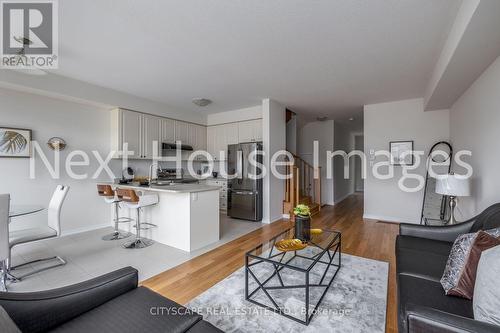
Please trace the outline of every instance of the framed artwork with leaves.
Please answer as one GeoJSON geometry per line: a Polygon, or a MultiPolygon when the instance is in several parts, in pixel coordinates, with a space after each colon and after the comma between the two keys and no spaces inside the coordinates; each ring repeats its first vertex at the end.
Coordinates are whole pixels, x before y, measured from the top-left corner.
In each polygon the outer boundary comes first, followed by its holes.
{"type": "Polygon", "coordinates": [[[0,157],[25,158],[29,158],[31,155],[31,149],[32,131],[29,129],[22,129],[16,128],[0,127],[0,157]]]}

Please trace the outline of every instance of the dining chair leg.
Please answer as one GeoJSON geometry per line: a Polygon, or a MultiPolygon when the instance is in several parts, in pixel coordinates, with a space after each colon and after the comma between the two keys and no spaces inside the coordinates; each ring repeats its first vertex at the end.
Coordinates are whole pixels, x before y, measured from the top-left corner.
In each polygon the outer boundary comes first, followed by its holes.
{"type": "Polygon", "coordinates": [[[18,282],[27,277],[38,273],[47,270],[57,267],[62,266],[66,264],[65,260],[59,256],[54,256],[46,258],[39,259],[28,262],[10,268],[10,269],[7,273],[7,280],[14,282],[18,282]],[[12,271],[31,264],[44,262],[53,260],[57,260],[57,263],[49,266],[34,270],[24,274],[20,275],[16,275],[12,274],[12,271]]]}
{"type": "Polygon", "coordinates": [[[6,260],[4,260],[0,262],[0,270],[1,268],[0,275],[0,291],[6,292],[7,290],[6,282],[7,280],[7,265],[6,260]]]}

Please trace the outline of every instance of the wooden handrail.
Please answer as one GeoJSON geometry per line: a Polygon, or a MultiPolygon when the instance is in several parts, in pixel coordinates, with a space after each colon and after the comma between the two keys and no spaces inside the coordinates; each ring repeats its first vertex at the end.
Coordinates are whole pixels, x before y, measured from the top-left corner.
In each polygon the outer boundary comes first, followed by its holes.
{"type": "Polygon", "coordinates": [[[289,208],[289,212],[284,212],[290,214],[291,219],[293,219],[293,208],[298,204],[299,204],[302,197],[306,197],[321,208],[321,176],[315,179],[316,175],[321,175],[321,167],[315,168],[297,155],[293,154],[294,160],[293,165],[286,166],[287,175],[291,175],[291,177],[285,181],[285,196],[284,200],[286,203],[287,211],[289,208]]]}

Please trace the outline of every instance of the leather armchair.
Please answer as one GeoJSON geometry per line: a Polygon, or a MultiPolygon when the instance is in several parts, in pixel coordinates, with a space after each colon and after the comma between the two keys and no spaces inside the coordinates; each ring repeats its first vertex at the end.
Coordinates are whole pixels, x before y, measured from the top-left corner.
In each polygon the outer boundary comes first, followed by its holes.
{"type": "Polygon", "coordinates": [[[471,220],[466,222],[458,224],[446,226],[429,226],[410,224],[400,224],[400,235],[405,236],[409,236],[430,239],[441,241],[454,242],[457,237],[462,234],[468,233],[473,225],[475,221],[471,220]]]}
{"type": "Polygon", "coordinates": [[[0,293],[0,304],[6,311],[22,332],[44,332],[56,327],[90,310],[95,308],[120,295],[137,288],[138,280],[138,271],[130,266],[121,269],[81,283],[61,288],[41,292],[21,293],[0,293]]]}
{"type": "MultiPolygon", "coordinates": [[[[144,287],[138,287],[138,271],[130,266],[121,269],[81,283],[53,290],[27,293],[12,293],[0,292],[0,311],[3,307],[9,320],[13,321],[19,330],[23,332],[38,333],[55,331],[59,333],[100,332],[118,333],[133,332],[210,333],[219,333],[223,332],[211,324],[203,320],[202,316],[144,287]],[[177,310],[156,315],[151,312],[152,308],[171,309],[177,310]]],[[[0,314],[0,331],[5,322],[0,314]]]]}
{"type": "Polygon", "coordinates": [[[483,333],[500,333],[500,327],[495,325],[464,317],[453,314],[428,307],[418,306],[408,304],[406,308],[408,332],[444,333],[482,332],[483,333]]]}
{"type": "Polygon", "coordinates": [[[409,236],[429,239],[441,241],[454,242],[459,235],[471,232],[476,232],[480,230],[485,230],[500,227],[500,203],[491,206],[484,210],[483,212],[467,221],[458,224],[446,226],[427,226],[411,224],[400,224],[400,235],[405,236],[409,236]]]}

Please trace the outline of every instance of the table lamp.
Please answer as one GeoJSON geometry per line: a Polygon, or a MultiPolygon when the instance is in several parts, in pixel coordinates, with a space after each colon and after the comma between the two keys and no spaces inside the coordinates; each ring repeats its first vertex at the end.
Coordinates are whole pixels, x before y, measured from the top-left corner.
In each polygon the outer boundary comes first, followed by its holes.
{"type": "Polygon", "coordinates": [[[457,197],[463,197],[470,196],[470,179],[468,178],[458,177],[453,174],[449,174],[438,178],[436,184],[436,193],[450,197],[450,209],[451,207],[450,218],[448,224],[456,224],[455,214],[455,210],[457,203],[457,197]]]}

